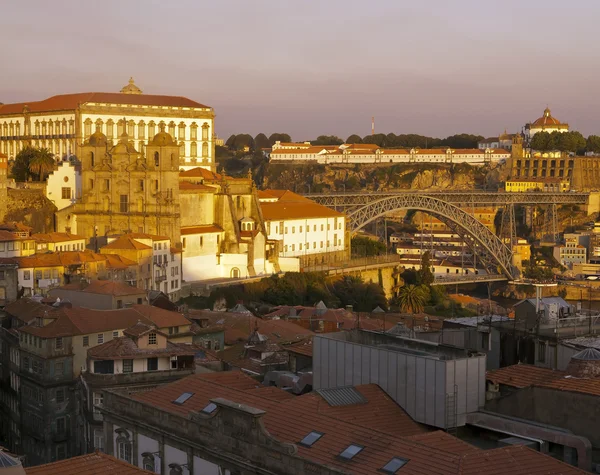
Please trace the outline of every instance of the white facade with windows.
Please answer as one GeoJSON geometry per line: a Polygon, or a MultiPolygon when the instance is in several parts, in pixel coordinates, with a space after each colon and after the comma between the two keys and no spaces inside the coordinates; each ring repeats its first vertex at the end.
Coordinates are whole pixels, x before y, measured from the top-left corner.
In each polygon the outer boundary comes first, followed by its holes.
{"type": "Polygon", "coordinates": [[[56,170],[49,175],[47,179],[46,190],[46,197],[56,206],[58,210],[62,209],[75,203],[75,200],[81,198],[81,175],[79,170],[68,161],[62,161],[56,170]]]}

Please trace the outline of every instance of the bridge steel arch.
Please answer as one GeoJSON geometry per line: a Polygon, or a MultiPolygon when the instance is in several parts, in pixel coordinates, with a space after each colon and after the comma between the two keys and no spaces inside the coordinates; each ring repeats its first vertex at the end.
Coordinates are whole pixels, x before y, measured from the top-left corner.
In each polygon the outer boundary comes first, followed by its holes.
{"type": "Polygon", "coordinates": [[[371,222],[393,211],[401,209],[411,209],[423,211],[436,216],[449,224],[462,236],[466,237],[467,242],[473,247],[480,246],[500,268],[502,272],[511,280],[518,277],[518,272],[512,263],[512,251],[491,231],[473,216],[462,209],[437,197],[417,194],[399,194],[392,196],[387,196],[367,204],[348,214],[348,218],[351,232],[356,232],[371,222]]]}

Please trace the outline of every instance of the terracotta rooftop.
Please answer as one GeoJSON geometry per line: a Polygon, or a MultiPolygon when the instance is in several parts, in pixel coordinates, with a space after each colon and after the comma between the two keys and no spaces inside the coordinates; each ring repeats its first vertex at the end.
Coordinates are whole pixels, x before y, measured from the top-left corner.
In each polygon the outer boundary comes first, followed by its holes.
{"type": "Polygon", "coordinates": [[[579,378],[568,376],[564,377],[537,383],[536,386],[564,391],[591,395],[594,396],[600,396],[600,378],[579,378]]]}
{"type": "Polygon", "coordinates": [[[117,239],[102,247],[101,250],[145,250],[152,249],[152,247],[142,243],[129,236],[124,235],[117,238],[117,239]]]}
{"type": "Polygon", "coordinates": [[[486,379],[496,384],[500,384],[517,388],[522,388],[548,382],[563,377],[567,374],[561,371],[544,368],[526,364],[517,364],[486,372],[486,379]]]}
{"type": "Polygon", "coordinates": [[[307,202],[314,203],[311,200],[303,196],[288,190],[267,189],[262,192],[269,194],[268,195],[272,198],[277,198],[278,201],[285,202],[307,202]]]}
{"type": "Polygon", "coordinates": [[[313,349],[312,338],[290,345],[284,347],[283,350],[293,353],[313,358],[312,357],[313,353],[313,349]]]}
{"type": "Polygon", "coordinates": [[[222,175],[212,172],[201,167],[197,167],[182,172],[178,175],[183,178],[201,178],[206,180],[213,181],[221,180],[222,175]]]}
{"type": "Polygon", "coordinates": [[[40,233],[32,234],[31,238],[36,240],[38,242],[54,243],[74,241],[83,240],[85,241],[85,237],[68,233],[56,232],[52,232],[50,233],[40,233]]]}
{"type": "Polygon", "coordinates": [[[124,283],[114,281],[102,280],[94,280],[89,283],[73,283],[64,285],[58,288],[58,290],[65,290],[96,294],[119,296],[137,295],[141,294],[145,295],[145,290],[134,287],[124,283]]]}
{"type": "Polygon", "coordinates": [[[256,391],[252,388],[236,389],[226,386],[224,381],[208,380],[207,375],[194,375],[149,391],[133,394],[130,398],[180,416],[188,418],[200,411],[213,399],[218,397],[265,411],[261,418],[267,432],[279,441],[296,444],[299,457],[349,473],[358,474],[377,473],[396,456],[406,461],[400,473],[414,475],[436,474],[443,475],[473,475],[483,473],[497,475],[508,473],[519,475],[561,474],[565,475],[586,473],[571,466],[528,448],[513,447],[481,451],[446,434],[421,435],[420,427],[414,425],[394,402],[386,401],[382,390],[374,385],[353,387],[367,398],[373,398],[364,403],[340,408],[329,407],[327,402],[312,394],[291,398],[275,397],[267,392],[256,391]],[[349,461],[342,461],[338,456],[351,444],[358,444],[364,449],[349,461]],[[323,434],[310,448],[300,445],[300,441],[313,430],[323,434]],[[172,403],[185,392],[194,394],[182,404],[172,403]],[[379,425],[368,417],[373,412],[379,425]],[[394,430],[393,420],[399,425],[394,430]]]}
{"type": "Polygon", "coordinates": [[[18,263],[20,268],[51,267],[65,267],[81,265],[85,263],[106,261],[106,257],[102,254],[98,254],[88,250],[83,251],[65,251],[35,254],[30,256],[16,257],[18,263]]]}
{"type": "Polygon", "coordinates": [[[26,239],[21,237],[20,237],[15,234],[12,232],[5,230],[0,230],[0,242],[18,241],[19,240],[26,239]]]}
{"type": "Polygon", "coordinates": [[[35,101],[0,105],[0,115],[15,114],[22,114],[25,106],[28,106],[30,112],[42,112],[65,111],[74,110],[81,105],[88,103],[103,103],[125,105],[144,105],[174,107],[201,108],[205,109],[210,107],[184,97],[176,96],[155,95],[143,94],[129,94],[94,92],[56,95],[40,101],[35,101]]]}
{"type": "Polygon", "coordinates": [[[46,305],[27,298],[21,298],[5,306],[4,311],[9,314],[25,322],[30,322],[36,318],[40,318],[47,317],[45,318],[58,317],[62,312],[63,308],[57,308],[46,305]]]}
{"type": "Polygon", "coordinates": [[[214,233],[218,233],[223,232],[223,229],[219,226],[215,224],[210,225],[204,225],[185,227],[181,227],[181,235],[183,236],[188,235],[199,234],[214,233]]]}
{"type": "MultiPolygon", "coordinates": [[[[100,359],[129,359],[164,356],[187,355],[192,356],[199,352],[203,352],[204,348],[195,344],[175,343],[167,341],[165,348],[139,348],[135,341],[128,336],[114,338],[107,342],[89,349],[87,353],[89,358],[100,359]]],[[[212,357],[217,362],[218,358],[212,357]]]]}
{"type": "Polygon", "coordinates": [[[106,259],[106,265],[107,269],[126,269],[132,266],[136,266],[138,264],[132,260],[117,254],[101,253],[106,259]]]}
{"type": "Polygon", "coordinates": [[[97,452],[38,466],[25,468],[27,475],[106,475],[110,474],[127,475],[140,475],[154,473],[139,468],[102,452],[97,452]]]}
{"type": "Polygon", "coordinates": [[[56,337],[89,334],[128,328],[140,321],[149,325],[153,324],[160,328],[189,325],[190,323],[183,315],[148,305],[135,305],[129,308],[113,310],[95,310],[81,307],[61,308],[59,317],[54,321],[43,327],[31,326],[20,327],[19,331],[32,334],[44,338],[52,338],[56,337]]]}
{"type": "Polygon", "coordinates": [[[265,320],[243,313],[221,312],[216,312],[204,310],[189,310],[189,318],[205,318],[209,320],[212,325],[221,325],[224,329],[224,337],[226,345],[233,345],[240,342],[245,342],[256,327],[261,334],[266,336],[270,342],[274,342],[284,344],[296,342],[304,339],[313,335],[313,332],[294,323],[283,320],[265,320]]]}
{"type": "MultiPolygon", "coordinates": [[[[280,200],[275,202],[260,202],[260,204],[263,216],[266,221],[273,221],[288,220],[310,218],[344,217],[344,214],[327,207],[308,200],[304,201],[284,201],[280,200]]],[[[338,231],[343,234],[343,229],[338,231]]]]}

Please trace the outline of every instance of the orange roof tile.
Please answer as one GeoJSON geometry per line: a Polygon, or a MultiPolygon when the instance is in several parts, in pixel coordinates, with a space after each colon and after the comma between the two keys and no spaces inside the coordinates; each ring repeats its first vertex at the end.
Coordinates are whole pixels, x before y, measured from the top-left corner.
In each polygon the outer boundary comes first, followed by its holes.
{"type": "Polygon", "coordinates": [[[137,265],[138,264],[134,261],[125,257],[121,256],[117,254],[113,254],[103,253],[102,255],[106,257],[106,267],[110,269],[126,269],[129,267],[137,265]]]}
{"type": "Polygon", "coordinates": [[[223,232],[223,229],[219,226],[215,224],[210,225],[203,225],[187,227],[181,227],[181,235],[205,234],[206,233],[218,233],[223,232]]]}
{"type": "Polygon", "coordinates": [[[15,258],[21,268],[48,267],[64,267],[80,265],[85,263],[106,261],[106,257],[102,254],[98,254],[88,250],[83,251],[64,251],[30,255],[32,256],[17,257],[15,258]]]}
{"type": "Polygon", "coordinates": [[[570,392],[586,394],[596,396],[600,396],[600,378],[580,378],[572,377],[567,375],[566,376],[551,380],[541,381],[537,383],[531,383],[536,385],[536,386],[570,392]]]}
{"type": "Polygon", "coordinates": [[[145,290],[134,287],[124,283],[114,281],[102,280],[94,280],[89,283],[75,283],[67,284],[57,288],[57,290],[65,290],[96,294],[119,296],[145,294],[145,290]]]}
{"type": "Polygon", "coordinates": [[[102,452],[97,451],[93,453],[67,459],[47,464],[30,467],[25,469],[27,475],[100,475],[104,474],[133,475],[141,475],[154,473],[139,468],[102,452]]]}
{"type": "Polygon", "coordinates": [[[38,242],[56,243],[61,242],[66,242],[80,240],[85,240],[85,237],[72,234],[68,233],[56,232],[52,232],[50,233],[40,233],[32,234],[31,238],[36,240],[38,242]]]}
{"type": "Polygon", "coordinates": [[[145,244],[141,243],[130,236],[122,235],[115,240],[102,247],[101,250],[148,250],[153,248],[145,244]]]}
{"type": "Polygon", "coordinates": [[[284,201],[280,200],[276,202],[261,202],[260,204],[263,217],[266,221],[272,221],[287,220],[311,218],[344,217],[344,214],[322,205],[313,202],[309,200],[297,201],[284,201]]]}
{"type": "Polygon", "coordinates": [[[125,105],[148,105],[174,107],[209,108],[209,106],[204,105],[184,97],[178,96],[167,96],[163,95],[108,93],[97,92],[90,92],[86,93],[64,94],[50,97],[41,101],[37,101],[18,103],[0,105],[0,115],[18,114],[22,114],[25,106],[28,106],[30,112],[44,112],[74,110],[82,104],[91,103],[105,103],[125,105]]]}
{"type": "Polygon", "coordinates": [[[197,167],[181,172],[180,172],[179,176],[185,178],[202,178],[206,180],[210,180],[214,181],[222,179],[222,175],[212,172],[201,167],[197,167]]]}
{"type": "MultiPolygon", "coordinates": [[[[91,348],[87,352],[88,357],[98,359],[117,359],[140,358],[162,356],[174,356],[179,355],[192,356],[199,352],[204,350],[204,348],[194,344],[166,342],[166,348],[151,348],[153,347],[139,348],[135,341],[128,336],[114,338],[109,341],[91,348]]],[[[218,357],[210,356],[211,360],[218,361],[218,357]]]]}
{"type": "Polygon", "coordinates": [[[517,388],[522,388],[551,381],[563,377],[566,373],[561,371],[544,368],[526,364],[517,364],[486,372],[486,379],[496,384],[500,384],[517,388]]]}

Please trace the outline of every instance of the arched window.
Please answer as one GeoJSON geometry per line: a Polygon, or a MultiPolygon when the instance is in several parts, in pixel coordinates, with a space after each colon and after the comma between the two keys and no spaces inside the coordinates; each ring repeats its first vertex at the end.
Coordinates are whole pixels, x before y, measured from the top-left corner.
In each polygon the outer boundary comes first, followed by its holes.
{"type": "Polygon", "coordinates": [[[150,121],[148,124],[148,140],[152,140],[154,137],[156,129],[156,125],[154,121],[150,121]]]}
{"type": "Polygon", "coordinates": [[[46,121],[42,121],[41,126],[42,124],[41,130],[41,134],[45,136],[46,134],[47,136],[47,123],[46,121]]]}
{"type": "Polygon", "coordinates": [[[231,274],[230,272],[231,278],[239,278],[240,276],[240,272],[239,268],[235,267],[231,269],[231,274]]]}
{"type": "Polygon", "coordinates": [[[35,134],[33,135],[39,136],[40,134],[40,123],[37,119],[34,126],[35,128],[35,134]]]}
{"type": "Polygon", "coordinates": [[[198,127],[196,123],[194,122],[193,122],[190,127],[190,140],[197,140],[197,133],[198,127]]]}
{"type": "Polygon", "coordinates": [[[204,141],[208,141],[209,139],[209,125],[206,123],[204,123],[202,127],[202,140],[204,141]]]}
{"type": "Polygon", "coordinates": [[[170,165],[172,169],[175,165],[175,154],[173,153],[171,153],[170,158],[170,165]]]}
{"type": "Polygon", "coordinates": [[[69,120],[69,134],[73,135],[74,133],[74,120],[69,120]]]}
{"type": "Polygon", "coordinates": [[[122,119],[118,121],[117,126],[117,136],[120,137],[125,131],[125,121],[122,119]]]}
{"type": "Polygon", "coordinates": [[[128,123],[128,132],[127,132],[130,137],[133,138],[135,137],[135,122],[132,120],[131,119],[128,123]]]}
{"type": "Polygon", "coordinates": [[[179,126],[178,127],[178,139],[181,140],[185,140],[185,129],[186,127],[184,122],[180,122],[179,126]]]}
{"type": "Polygon", "coordinates": [[[52,120],[49,120],[48,123],[48,135],[54,135],[54,124],[52,120]]]}
{"type": "Polygon", "coordinates": [[[203,142],[202,147],[202,157],[204,158],[208,158],[208,144],[207,142],[203,142]]]}
{"type": "Polygon", "coordinates": [[[186,157],[185,156],[185,144],[184,142],[180,142],[179,147],[179,154],[180,158],[186,157]]]}
{"type": "Polygon", "coordinates": [[[144,121],[143,120],[139,122],[138,127],[138,138],[141,139],[145,139],[145,128],[146,126],[144,121]]]}
{"type": "Polygon", "coordinates": [[[148,452],[144,452],[143,454],[142,452],[143,464],[143,469],[152,472],[156,471],[155,470],[155,459],[153,454],[148,452]]]}
{"type": "Polygon", "coordinates": [[[190,156],[194,158],[197,157],[197,146],[196,142],[191,142],[190,147],[190,156]]]}
{"type": "Polygon", "coordinates": [[[114,136],[114,121],[111,119],[109,119],[106,123],[106,133],[107,139],[112,140],[114,136]]]}
{"type": "Polygon", "coordinates": [[[160,157],[159,152],[155,152],[154,155],[154,163],[155,167],[159,167],[160,165],[160,157]]]}
{"type": "Polygon", "coordinates": [[[92,167],[92,169],[95,165],[95,159],[94,152],[90,152],[90,167],[92,167]]]}
{"type": "Polygon", "coordinates": [[[172,121],[171,121],[168,126],[168,133],[173,137],[175,137],[175,130],[176,124],[172,121]]]}
{"type": "Polygon", "coordinates": [[[117,449],[117,457],[120,459],[129,463],[132,463],[132,443],[129,432],[125,430],[121,429],[116,429],[115,431],[118,435],[116,439],[117,449]]]}

